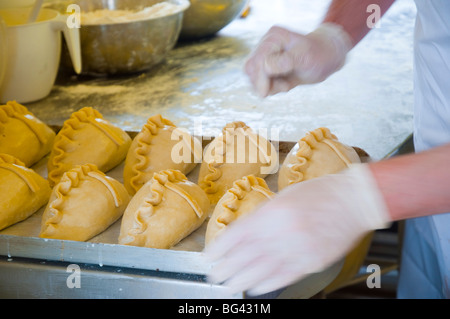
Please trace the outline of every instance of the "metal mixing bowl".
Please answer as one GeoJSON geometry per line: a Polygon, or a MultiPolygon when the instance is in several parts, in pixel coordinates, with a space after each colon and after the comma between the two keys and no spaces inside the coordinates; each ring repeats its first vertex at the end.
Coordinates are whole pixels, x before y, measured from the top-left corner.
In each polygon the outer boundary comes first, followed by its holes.
{"type": "MultiPolygon", "coordinates": [[[[163,61],[167,54],[175,45],[179,37],[182,25],[183,15],[190,3],[186,0],[165,0],[165,1],[180,5],[180,11],[166,16],[137,21],[121,23],[93,25],[81,25],[80,34],[82,61],[82,73],[93,75],[109,75],[134,73],[148,70],[163,61]]],[[[49,6],[66,14],[68,4],[76,4],[81,7],[81,17],[84,13],[102,9],[139,11],[145,8],[164,1],[164,0],[70,0],[50,3],[49,6]]],[[[63,48],[62,65],[66,67],[71,66],[67,50],[63,48]]]]}
{"type": "Polygon", "coordinates": [[[234,20],[245,8],[249,0],[190,0],[191,5],[184,14],[183,23],[180,37],[183,39],[191,39],[200,38],[213,35],[222,29],[234,20]]]}

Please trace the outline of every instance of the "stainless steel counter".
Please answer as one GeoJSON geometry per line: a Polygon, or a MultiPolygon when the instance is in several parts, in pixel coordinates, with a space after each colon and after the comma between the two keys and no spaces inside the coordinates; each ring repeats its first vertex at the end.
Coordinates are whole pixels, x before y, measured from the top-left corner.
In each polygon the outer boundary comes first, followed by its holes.
{"type": "Polygon", "coordinates": [[[195,123],[200,123],[207,134],[208,130],[215,132],[228,122],[242,120],[255,129],[278,130],[279,134],[273,138],[288,141],[297,141],[306,132],[321,126],[328,126],[343,142],[362,147],[375,159],[381,159],[412,133],[413,86],[412,81],[412,53],[413,29],[416,9],[412,0],[398,0],[384,18],[379,28],[373,30],[350,54],[347,65],[339,72],[321,84],[301,87],[263,100],[254,94],[243,71],[245,59],[266,31],[275,23],[302,32],[312,31],[322,17],[330,0],[252,0],[250,15],[245,19],[237,19],[213,38],[192,42],[179,43],[163,63],[149,72],[132,76],[109,78],[90,78],[61,75],[50,96],[43,100],[26,106],[40,118],[50,124],[60,124],[79,108],[89,106],[97,108],[105,117],[127,130],[139,130],[149,116],[159,113],[170,119],[179,126],[191,129],[195,123]]]}
{"type": "MultiPolygon", "coordinates": [[[[345,68],[321,84],[301,87],[263,100],[254,94],[243,72],[243,64],[251,50],[271,25],[278,24],[303,32],[311,31],[321,19],[330,0],[252,0],[250,16],[235,21],[213,38],[190,42],[179,43],[162,64],[147,73],[111,78],[87,78],[61,72],[53,91],[45,100],[26,105],[36,116],[50,125],[60,125],[75,111],[86,106],[95,107],[109,120],[129,131],[139,131],[149,116],[159,113],[179,126],[192,130],[194,124],[202,124],[203,131],[193,133],[209,136],[228,122],[239,120],[256,129],[268,129],[269,138],[295,142],[307,132],[320,126],[329,127],[344,143],[363,148],[375,159],[381,159],[394,152],[412,133],[412,39],[415,11],[414,3],[409,0],[398,0],[385,17],[380,28],[373,30],[352,52],[345,68]],[[277,137],[269,135],[278,129],[277,137]]],[[[201,298],[230,297],[221,287],[205,283],[203,274],[209,265],[190,263],[187,275],[179,269],[183,265],[180,257],[200,254],[196,252],[158,252],[154,258],[138,247],[127,250],[127,254],[137,254],[127,265],[117,264],[115,257],[124,247],[87,243],[85,248],[81,244],[62,241],[49,241],[49,246],[41,247],[42,240],[35,238],[36,256],[22,253],[21,238],[4,236],[0,242],[0,295],[8,297],[33,297],[168,298],[187,297],[201,298]],[[86,289],[68,289],[66,266],[72,262],[73,250],[82,270],[86,289]],[[167,262],[174,258],[178,264],[171,270],[167,262]],[[45,249],[45,254],[52,257],[51,261],[39,259],[45,249]],[[169,271],[159,271],[160,265],[169,271]]],[[[295,286],[271,296],[286,297],[297,297],[295,286]]],[[[313,276],[307,280],[331,280],[333,279],[313,276]]],[[[341,265],[338,263],[330,274],[334,275],[341,265]]],[[[244,298],[243,293],[231,297],[244,298]]]]}

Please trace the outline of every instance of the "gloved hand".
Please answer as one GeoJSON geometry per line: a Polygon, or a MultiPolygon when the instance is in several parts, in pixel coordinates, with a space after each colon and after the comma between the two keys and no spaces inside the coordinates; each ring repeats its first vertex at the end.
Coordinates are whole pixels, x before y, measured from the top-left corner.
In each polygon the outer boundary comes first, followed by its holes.
{"type": "Polygon", "coordinates": [[[260,208],[229,225],[227,230],[208,246],[205,252],[207,258],[214,264],[208,278],[213,283],[222,283],[230,288],[233,293],[247,290],[248,294],[257,295],[267,293],[289,285],[303,278],[309,274],[323,271],[342,258],[371,230],[388,227],[390,219],[385,203],[374,178],[367,164],[359,164],[339,174],[320,177],[288,186],[260,208]]]}
{"type": "Polygon", "coordinates": [[[345,64],[346,57],[353,45],[350,37],[341,26],[329,23],[324,23],[313,32],[306,35],[295,33],[280,27],[272,27],[263,38],[258,46],[245,64],[245,71],[249,77],[252,84],[258,93],[263,97],[281,92],[287,91],[301,84],[309,84],[321,82],[338,70],[345,64]]]}

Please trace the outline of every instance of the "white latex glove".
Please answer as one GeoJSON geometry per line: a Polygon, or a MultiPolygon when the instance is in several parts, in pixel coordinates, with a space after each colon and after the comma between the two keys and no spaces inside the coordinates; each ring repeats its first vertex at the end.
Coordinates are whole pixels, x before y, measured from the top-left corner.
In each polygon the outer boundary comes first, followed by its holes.
{"type": "Polygon", "coordinates": [[[339,25],[328,23],[323,23],[314,32],[304,35],[293,32],[280,27],[272,27],[263,38],[246,63],[245,70],[253,86],[261,96],[265,96],[287,91],[301,84],[309,84],[321,82],[340,69],[345,63],[346,57],[352,46],[351,38],[339,25]]]}
{"type": "Polygon", "coordinates": [[[258,295],[274,291],[298,281],[309,274],[323,271],[342,258],[371,230],[388,227],[390,219],[387,209],[370,170],[366,164],[359,164],[340,174],[326,176],[294,184],[284,189],[271,200],[255,211],[229,225],[228,229],[206,248],[206,257],[214,264],[208,277],[210,281],[217,284],[222,283],[230,288],[233,293],[245,291],[252,295],[258,295]]]}

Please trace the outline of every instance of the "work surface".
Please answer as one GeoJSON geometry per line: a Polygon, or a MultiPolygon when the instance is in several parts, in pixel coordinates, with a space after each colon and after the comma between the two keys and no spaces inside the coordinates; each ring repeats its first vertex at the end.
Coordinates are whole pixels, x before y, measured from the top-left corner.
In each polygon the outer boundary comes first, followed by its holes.
{"type": "Polygon", "coordinates": [[[243,121],[256,130],[267,130],[269,138],[287,141],[296,141],[309,131],[321,126],[326,126],[345,143],[363,148],[375,159],[381,159],[391,152],[412,133],[412,116],[413,94],[412,71],[413,57],[412,53],[414,21],[416,9],[412,0],[398,0],[383,19],[379,28],[374,29],[351,53],[346,66],[323,83],[299,87],[289,92],[264,99],[259,98],[253,91],[243,69],[245,60],[261,38],[272,25],[278,24],[300,32],[310,32],[318,25],[330,0],[256,0],[251,2],[251,12],[247,18],[236,20],[214,37],[193,42],[180,42],[161,65],[146,73],[110,78],[92,78],[61,73],[50,96],[43,100],[27,105],[33,113],[48,124],[60,125],[75,111],[86,106],[95,107],[109,120],[132,132],[140,129],[150,115],[160,114],[173,121],[176,125],[192,130],[195,124],[199,135],[208,136],[222,128],[224,124],[237,120],[243,121]]]}

